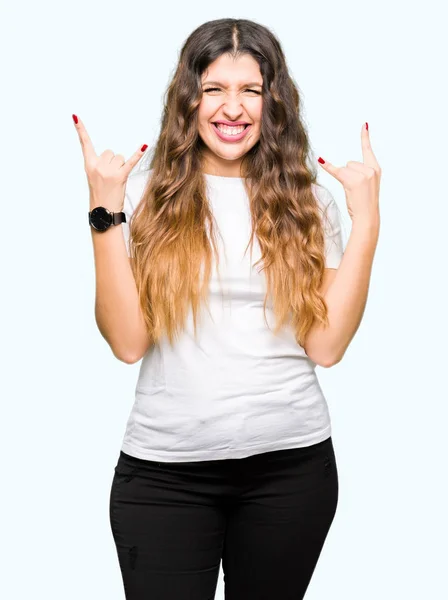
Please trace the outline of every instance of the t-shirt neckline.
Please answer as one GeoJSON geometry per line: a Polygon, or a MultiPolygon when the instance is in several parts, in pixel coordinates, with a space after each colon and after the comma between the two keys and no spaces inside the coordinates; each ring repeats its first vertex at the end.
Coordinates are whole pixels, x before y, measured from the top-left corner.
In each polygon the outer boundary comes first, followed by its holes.
{"type": "Polygon", "coordinates": [[[240,183],[244,181],[244,178],[240,177],[232,177],[213,175],[208,173],[204,173],[204,175],[209,181],[219,183],[240,183]]]}

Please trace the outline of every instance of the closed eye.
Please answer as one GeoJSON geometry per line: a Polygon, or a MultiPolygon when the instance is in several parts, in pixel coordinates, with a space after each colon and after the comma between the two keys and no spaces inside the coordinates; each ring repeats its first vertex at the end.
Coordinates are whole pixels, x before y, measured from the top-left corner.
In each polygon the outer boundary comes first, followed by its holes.
{"type": "MultiPolygon", "coordinates": [[[[205,92],[218,91],[221,89],[216,87],[214,88],[210,88],[203,90],[205,92]]],[[[243,91],[249,91],[259,95],[261,95],[261,92],[253,89],[247,89],[243,91]]]]}

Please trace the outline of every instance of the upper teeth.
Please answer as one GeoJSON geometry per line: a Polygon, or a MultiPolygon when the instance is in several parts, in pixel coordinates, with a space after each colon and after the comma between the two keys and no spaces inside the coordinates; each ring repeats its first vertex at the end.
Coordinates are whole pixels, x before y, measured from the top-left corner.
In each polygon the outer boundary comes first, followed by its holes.
{"type": "Polygon", "coordinates": [[[245,129],[245,125],[239,126],[229,126],[221,124],[216,124],[217,128],[224,133],[231,135],[236,135],[240,133],[245,129]]]}

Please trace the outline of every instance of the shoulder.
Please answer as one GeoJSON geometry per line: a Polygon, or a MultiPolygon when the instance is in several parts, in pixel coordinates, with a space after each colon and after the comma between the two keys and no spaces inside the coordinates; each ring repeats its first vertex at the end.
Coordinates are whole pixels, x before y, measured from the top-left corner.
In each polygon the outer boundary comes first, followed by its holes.
{"type": "Polygon", "coordinates": [[[139,170],[132,172],[128,177],[125,189],[125,204],[131,212],[133,212],[143,195],[144,191],[154,169],[139,170]]]}
{"type": "Polygon", "coordinates": [[[335,202],[334,198],[331,192],[324,186],[320,184],[316,183],[312,183],[312,190],[314,195],[318,201],[322,209],[328,208],[331,204],[335,202]]]}
{"type": "Polygon", "coordinates": [[[328,188],[319,184],[312,184],[313,192],[318,201],[318,203],[322,213],[322,217],[325,225],[329,223],[333,226],[337,225],[341,219],[341,215],[339,207],[333,195],[328,188]]]}

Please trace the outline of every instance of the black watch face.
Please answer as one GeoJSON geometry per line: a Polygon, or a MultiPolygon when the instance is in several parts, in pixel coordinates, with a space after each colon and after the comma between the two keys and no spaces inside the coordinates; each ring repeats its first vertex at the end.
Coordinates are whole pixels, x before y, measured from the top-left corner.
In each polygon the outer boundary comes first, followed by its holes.
{"type": "Polygon", "coordinates": [[[103,207],[96,207],[91,211],[90,220],[91,224],[96,230],[100,231],[104,231],[110,227],[113,221],[112,213],[103,207]]]}

